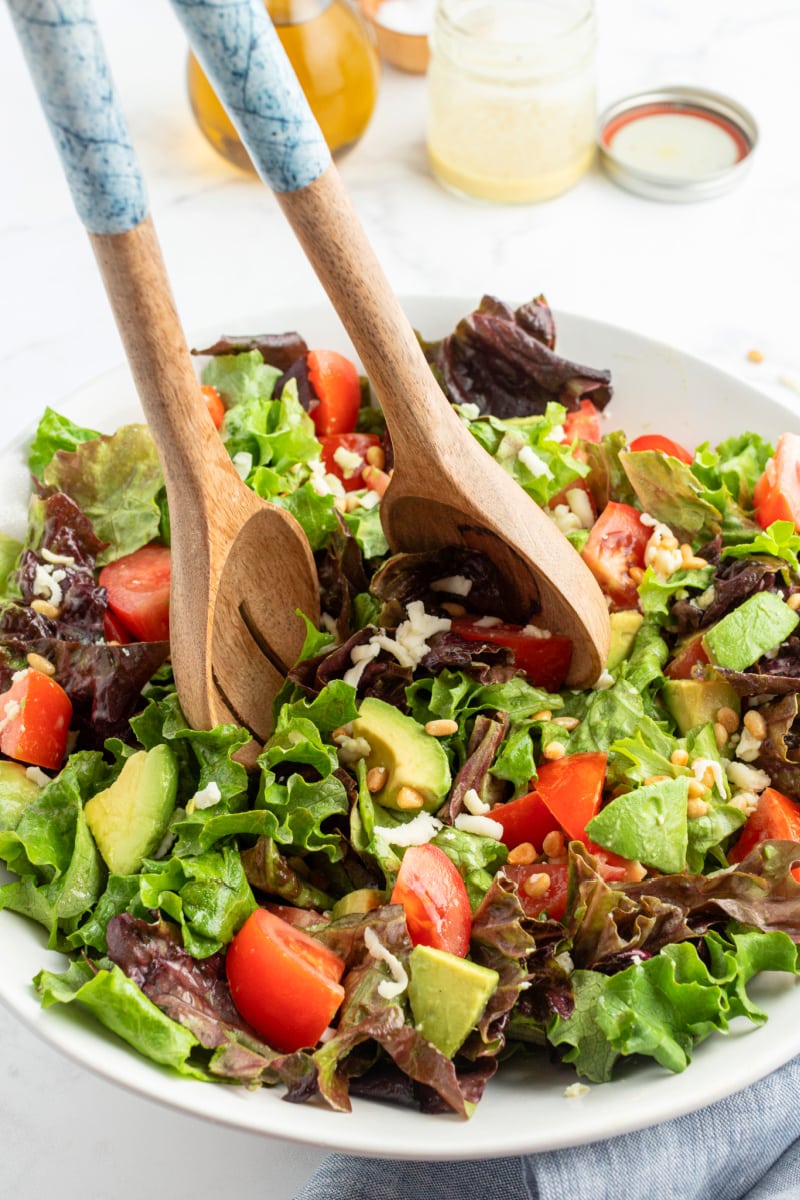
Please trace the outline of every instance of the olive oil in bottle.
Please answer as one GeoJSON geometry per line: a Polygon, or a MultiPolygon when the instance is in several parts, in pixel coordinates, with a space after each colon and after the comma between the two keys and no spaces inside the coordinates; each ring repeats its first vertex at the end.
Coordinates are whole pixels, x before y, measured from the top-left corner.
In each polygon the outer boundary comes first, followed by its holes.
{"type": "MultiPolygon", "coordinates": [[[[350,0],[265,0],[266,7],[329,147],[334,155],[342,153],[354,145],[365,131],[376,103],[380,71],[379,59],[372,33],[350,0]]],[[[251,161],[223,107],[194,55],[190,53],[187,67],[189,100],[200,129],[214,148],[231,163],[246,170],[254,170],[251,161]]]]}

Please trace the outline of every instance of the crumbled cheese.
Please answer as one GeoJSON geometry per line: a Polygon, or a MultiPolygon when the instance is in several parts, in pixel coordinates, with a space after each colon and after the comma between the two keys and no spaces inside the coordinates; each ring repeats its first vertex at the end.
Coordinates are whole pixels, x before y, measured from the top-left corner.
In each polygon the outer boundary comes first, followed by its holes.
{"type": "Polygon", "coordinates": [[[581,523],[578,517],[567,504],[559,504],[550,510],[545,510],[562,533],[566,534],[581,528],[581,523]]]}
{"type": "Polygon", "coordinates": [[[25,774],[30,781],[37,784],[41,787],[45,787],[51,780],[49,776],[37,766],[31,766],[26,769],[25,774]]]}
{"type": "Polygon", "coordinates": [[[51,576],[53,580],[57,583],[61,583],[67,578],[66,571],[61,568],[57,568],[51,572],[51,576]]]}
{"type": "Polygon", "coordinates": [[[519,453],[527,444],[525,437],[519,430],[510,430],[505,433],[499,444],[495,453],[495,457],[499,461],[516,457],[519,453]]]}
{"type": "Polygon", "coordinates": [[[499,617],[486,615],[478,619],[474,622],[475,627],[480,628],[490,628],[502,624],[502,621],[499,617]]]}
{"type": "Polygon", "coordinates": [[[752,762],[759,756],[762,740],[757,738],[745,727],[743,726],[736,750],[737,757],[745,762],[752,762]]]}
{"type": "Polygon", "coordinates": [[[468,812],[474,816],[482,816],[490,811],[491,806],[482,801],[476,789],[470,787],[465,793],[463,797],[463,803],[468,812]]]}
{"type": "Polygon", "coordinates": [[[33,595],[48,601],[57,607],[62,603],[63,594],[58,582],[54,578],[50,568],[37,563],[31,589],[33,595]]]}
{"type": "Polygon", "coordinates": [[[351,659],[353,666],[346,671],[343,676],[344,682],[355,688],[357,688],[366,667],[369,663],[378,657],[381,647],[372,639],[366,643],[355,646],[351,652],[351,659]]]}
{"type": "Polygon", "coordinates": [[[651,528],[656,528],[659,523],[652,515],[646,512],[642,512],[639,516],[640,523],[651,528]]]}
{"type": "Polygon", "coordinates": [[[546,639],[552,636],[551,631],[528,623],[522,630],[523,635],[531,637],[535,639],[546,639]]]}
{"type": "Polygon", "coordinates": [[[222,798],[221,790],[216,782],[212,780],[202,789],[196,792],[189,802],[196,809],[206,809],[214,806],[220,802],[222,798]]]}
{"type": "Polygon", "coordinates": [[[388,967],[393,981],[385,980],[380,983],[377,990],[384,999],[393,999],[405,991],[408,985],[408,976],[402,964],[397,957],[388,950],[380,941],[374,929],[368,925],[364,927],[364,944],[370,955],[377,960],[385,962],[388,967]]]}
{"type": "Polygon", "coordinates": [[[46,548],[42,548],[39,552],[40,556],[49,564],[60,565],[67,567],[75,567],[75,557],[68,555],[64,555],[58,554],[46,548]]]}
{"type": "Polygon", "coordinates": [[[553,479],[553,473],[548,465],[529,445],[525,445],[518,451],[517,456],[518,461],[535,477],[539,477],[543,476],[549,479],[553,479]]]}
{"type": "Polygon", "coordinates": [[[340,446],[335,451],[333,455],[333,460],[341,469],[345,479],[352,478],[355,473],[361,468],[362,462],[361,454],[348,450],[345,446],[340,446]]]}
{"type": "Polygon", "coordinates": [[[442,821],[427,812],[422,811],[409,821],[400,825],[392,827],[375,826],[373,831],[376,836],[380,836],[391,845],[404,847],[420,845],[430,842],[442,827],[442,821]]]}
{"type": "Polygon", "coordinates": [[[375,659],[382,649],[393,655],[401,666],[415,669],[429,650],[427,639],[439,632],[447,632],[451,627],[451,619],[447,616],[442,618],[426,613],[422,601],[413,601],[407,605],[407,618],[398,626],[393,639],[383,629],[372,636],[367,643],[356,646],[351,652],[352,666],[343,676],[345,682],[357,687],[367,663],[375,659]]]}
{"type": "Polygon", "coordinates": [[[644,563],[661,579],[667,579],[683,566],[683,558],[676,539],[671,529],[664,523],[655,520],[648,514],[643,514],[639,519],[645,524],[653,528],[644,551],[644,563]],[[645,516],[651,517],[649,521],[644,520],[645,516]]]}
{"type": "Polygon", "coordinates": [[[310,476],[309,482],[313,490],[320,496],[333,495],[339,497],[345,497],[345,490],[341,480],[336,476],[326,472],[324,464],[321,459],[312,461],[309,465],[310,476]]]}
{"type": "Polygon", "coordinates": [[[454,826],[457,830],[491,838],[498,841],[502,840],[505,828],[498,822],[483,815],[473,815],[465,813],[459,813],[454,820],[454,826]]]}
{"type": "Polygon", "coordinates": [[[699,757],[692,760],[691,767],[694,775],[697,780],[702,780],[706,770],[710,769],[714,779],[714,784],[720,795],[726,796],[725,779],[722,768],[719,762],[707,758],[699,757]]]}
{"type": "Polygon", "coordinates": [[[341,735],[334,738],[338,747],[338,755],[340,762],[344,765],[352,765],[361,759],[367,758],[372,750],[368,741],[362,737],[353,738],[347,735],[341,735]]]}
{"type": "Polygon", "coordinates": [[[594,515],[590,498],[586,491],[582,488],[571,488],[566,491],[566,499],[570,509],[579,522],[581,528],[590,529],[594,523],[594,515]]]}
{"type": "Polygon", "coordinates": [[[232,463],[237,473],[242,480],[246,480],[252,469],[253,463],[253,456],[251,452],[245,451],[241,451],[232,456],[232,463]]]}
{"type": "Polygon", "coordinates": [[[367,510],[371,510],[380,503],[380,495],[375,491],[367,489],[364,493],[359,493],[358,498],[359,506],[367,510]]]}
{"type": "Polygon", "coordinates": [[[467,597],[472,589],[473,581],[465,576],[459,574],[440,579],[431,583],[431,590],[445,592],[463,597],[467,597]]]}
{"type": "Polygon", "coordinates": [[[0,732],[3,731],[10,722],[14,721],[21,711],[21,706],[17,700],[10,698],[6,702],[2,710],[2,715],[0,718],[0,732]]]}
{"type": "Polygon", "coordinates": [[[771,780],[769,775],[764,771],[748,765],[744,762],[733,761],[727,765],[726,772],[728,779],[736,788],[747,792],[760,793],[770,786],[771,780]]]}
{"type": "Polygon", "coordinates": [[[589,1086],[579,1081],[565,1087],[564,1096],[569,1099],[582,1097],[590,1091],[589,1086]]]}
{"type": "Polygon", "coordinates": [[[609,688],[613,685],[614,681],[613,675],[608,670],[604,669],[598,677],[593,686],[593,690],[605,690],[609,688]]]}
{"type": "Polygon", "coordinates": [[[457,405],[457,410],[460,416],[466,420],[471,421],[479,419],[481,415],[481,411],[478,405],[474,403],[469,402],[457,405]]]}

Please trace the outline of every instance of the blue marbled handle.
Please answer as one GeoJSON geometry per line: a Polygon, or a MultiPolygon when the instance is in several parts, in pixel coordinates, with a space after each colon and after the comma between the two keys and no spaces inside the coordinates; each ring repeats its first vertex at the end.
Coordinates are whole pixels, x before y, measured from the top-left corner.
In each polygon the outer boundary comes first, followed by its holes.
{"type": "Polygon", "coordinates": [[[90,0],[8,0],[10,12],[43,108],[59,152],[79,217],[91,234],[115,234],[129,231],[146,217],[148,209],[143,180],[119,106],[90,0]]]}
{"type": "Polygon", "coordinates": [[[319,177],[331,163],[330,152],[270,19],[263,0],[171,0],[197,56],[235,126],[261,178],[276,192],[292,192],[302,189],[319,177]]]}

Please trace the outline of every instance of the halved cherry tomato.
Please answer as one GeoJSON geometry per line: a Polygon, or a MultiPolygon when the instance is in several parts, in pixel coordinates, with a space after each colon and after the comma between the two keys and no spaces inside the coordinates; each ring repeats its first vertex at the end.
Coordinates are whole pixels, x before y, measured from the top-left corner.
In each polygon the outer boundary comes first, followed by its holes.
{"type": "Polygon", "coordinates": [[[544,803],[569,839],[587,842],[585,826],[599,811],[606,774],[607,756],[604,752],[585,752],[542,763],[537,769],[536,789],[544,803]]]}
{"type": "Polygon", "coordinates": [[[7,757],[51,770],[59,768],[64,758],[72,714],[72,704],[64,689],[51,677],[32,668],[19,673],[9,690],[0,695],[0,750],[7,757]]]}
{"type": "Polygon", "coordinates": [[[664,670],[665,677],[673,679],[702,679],[704,675],[704,666],[710,662],[703,644],[704,633],[700,632],[692,636],[682,645],[677,649],[674,657],[666,666],[664,670]]]}
{"type": "Polygon", "coordinates": [[[572,641],[564,635],[552,634],[542,637],[525,631],[530,628],[508,624],[482,625],[477,623],[481,618],[469,617],[452,619],[451,630],[466,640],[487,642],[513,649],[515,665],[526,673],[533,684],[552,692],[557,691],[563,686],[572,656],[572,641]]]}
{"type": "Polygon", "coordinates": [[[368,464],[362,471],[362,479],[367,488],[374,492],[382,498],[386,491],[390,481],[390,474],[382,469],[368,464]]]}
{"type": "Polygon", "coordinates": [[[790,520],[800,530],[800,434],[784,433],[778,439],[774,456],[768,461],[765,470],[754,489],[755,516],[762,528],[766,528],[775,520],[790,520]]]}
{"type": "Polygon", "coordinates": [[[559,823],[536,790],[516,799],[493,807],[489,816],[503,827],[502,841],[510,850],[522,843],[529,842],[536,848],[537,852],[541,852],[542,843],[547,834],[559,829],[559,823]]]}
{"type": "Polygon", "coordinates": [[[115,643],[124,645],[128,644],[133,640],[129,630],[128,631],[109,609],[107,610],[103,619],[103,626],[104,636],[107,643],[115,643]]]}
{"type": "Polygon", "coordinates": [[[641,515],[633,506],[613,501],[608,503],[590,531],[582,556],[603,590],[618,609],[638,608],[638,590],[629,573],[632,567],[644,568],[644,554],[651,530],[641,522],[641,515]]]}
{"type": "Polygon", "coordinates": [[[694,460],[693,454],[679,443],[663,435],[658,434],[640,435],[629,443],[629,449],[634,452],[650,450],[660,451],[677,459],[687,464],[691,464],[694,460]]]}
{"type": "Polygon", "coordinates": [[[366,454],[372,447],[380,447],[380,440],[376,435],[361,433],[337,433],[319,437],[322,449],[322,458],[326,472],[335,475],[343,484],[345,491],[353,491],[364,488],[366,484],[362,474],[367,464],[366,454]],[[348,466],[350,456],[357,456],[358,462],[348,466]]]}
{"type": "Polygon", "coordinates": [[[430,843],[410,847],[405,851],[391,896],[391,904],[403,904],[410,939],[414,945],[422,944],[462,957],[468,952],[471,929],[471,911],[468,895],[461,875],[451,859],[438,847],[430,843]]]}
{"type": "Polygon", "coordinates": [[[354,364],[338,352],[327,350],[314,350],[305,355],[309,381],[318,403],[311,405],[309,412],[319,437],[332,434],[351,433],[355,428],[361,401],[361,391],[358,373],[354,364]]]}
{"type": "Polygon", "coordinates": [[[228,946],[226,958],[226,972],[233,1000],[242,1017],[274,1048],[285,1053],[316,1045],[341,1004],[345,994],[340,982],[346,963],[321,942],[267,910],[260,908],[253,912],[228,946]]]}
{"type": "Polygon", "coordinates": [[[151,543],[103,567],[99,575],[99,583],[108,592],[108,609],[136,640],[147,641],[168,640],[169,633],[170,553],[169,548],[159,543],[151,543]]]}
{"type": "MultiPolygon", "coordinates": [[[[761,794],[756,809],[748,818],[737,841],[727,854],[729,863],[739,863],[760,843],[767,840],[790,840],[800,842],[800,806],[778,790],[770,787],[761,794]]],[[[800,881],[800,867],[795,867],[791,873],[800,881]]]]}
{"type": "Polygon", "coordinates": [[[582,399],[578,410],[567,412],[564,422],[564,443],[570,443],[576,438],[596,443],[600,442],[602,437],[601,420],[599,411],[590,399],[582,399]]]}
{"type": "Polygon", "coordinates": [[[205,399],[208,411],[216,428],[220,429],[224,419],[226,411],[224,403],[217,389],[210,385],[202,385],[201,391],[205,399]]]}

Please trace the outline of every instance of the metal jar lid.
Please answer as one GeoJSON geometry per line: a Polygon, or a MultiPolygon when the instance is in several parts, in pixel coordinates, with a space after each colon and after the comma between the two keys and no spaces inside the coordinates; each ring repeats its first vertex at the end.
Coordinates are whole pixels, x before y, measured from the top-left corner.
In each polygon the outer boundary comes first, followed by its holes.
{"type": "Polygon", "coordinates": [[[726,192],[747,173],[758,138],[758,128],[752,115],[739,104],[720,94],[690,87],[666,87],[662,89],[627,96],[608,108],[600,118],[598,138],[601,162],[612,179],[628,190],[651,199],[684,202],[710,198],[726,192]]]}

